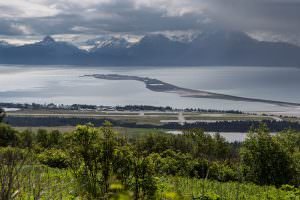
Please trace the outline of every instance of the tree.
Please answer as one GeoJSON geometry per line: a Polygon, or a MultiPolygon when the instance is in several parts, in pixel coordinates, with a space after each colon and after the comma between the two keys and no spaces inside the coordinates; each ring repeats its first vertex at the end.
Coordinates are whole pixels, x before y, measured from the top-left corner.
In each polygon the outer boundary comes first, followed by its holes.
{"type": "Polygon", "coordinates": [[[63,137],[61,133],[57,130],[54,130],[50,132],[48,138],[49,142],[48,146],[52,148],[61,148],[63,143],[63,137]]]}
{"type": "Polygon", "coordinates": [[[214,142],[213,157],[217,159],[224,159],[222,160],[228,159],[230,151],[230,148],[228,142],[227,143],[224,137],[223,137],[218,133],[216,133],[213,138],[214,140],[214,142]]]}
{"type": "Polygon", "coordinates": [[[102,182],[100,174],[101,172],[101,161],[100,157],[101,153],[100,134],[99,130],[89,123],[88,125],[82,126],[77,126],[76,130],[72,133],[69,147],[70,161],[69,165],[72,169],[75,176],[79,183],[79,187],[84,187],[85,190],[89,199],[92,199],[104,193],[99,189],[102,182]]]}
{"type": "Polygon", "coordinates": [[[259,128],[249,133],[245,141],[240,153],[242,162],[245,169],[246,178],[259,184],[270,184],[279,185],[288,183],[292,179],[293,173],[291,166],[291,159],[286,151],[282,147],[271,135],[265,124],[261,124],[259,128]]]}
{"type": "Polygon", "coordinates": [[[71,137],[71,142],[69,151],[71,160],[70,166],[72,166],[75,175],[79,181],[81,185],[85,185],[86,190],[93,198],[101,196],[107,197],[109,191],[110,181],[112,174],[114,157],[114,153],[117,146],[115,134],[112,128],[110,123],[105,122],[104,126],[100,128],[96,128],[90,124],[83,126],[78,126],[71,137]]]}
{"type": "Polygon", "coordinates": [[[130,189],[132,181],[132,177],[134,158],[134,152],[131,146],[127,144],[126,145],[120,146],[115,149],[114,154],[113,170],[115,175],[117,179],[121,181],[121,182],[125,187],[125,189],[130,189]]]}
{"type": "Polygon", "coordinates": [[[292,165],[293,170],[294,168],[294,172],[292,184],[300,186],[300,133],[290,129],[288,129],[277,134],[274,138],[286,151],[292,159],[293,164],[292,165]]]}
{"type": "Polygon", "coordinates": [[[103,126],[100,130],[102,134],[102,144],[101,153],[102,151],[101,157],[102,163],[101,161],[102,167],[102,173],[104,188],[104,192],[107,193],[109,188],[109,180],[112,170],[112,163],[114,159],[114,152],[116,148],[116,139],[115,134],[112,128],[112,124],[110,122],[106,121],[103,126]]]}
{"type": "Polygon", "coordinates": [[[141,156],[140,157],[138,152],[136,152],[133,163],[133,167],[134,187],[134,199],[136,200],[141,199],[145,199],[145,197],[148,199],[152,199],[154,196],[157,189],[156,182],[155,178],[154,177],[155,172],[154,169],[154,165],[153,160],[149,157],[145,157],[141,156]]]}
{"type": "Polygon", "coordinates": [[[18,138],[17,131],[10,127],[9,125],[5,124],[0,124],[0,146],[3,147],[12,146],[16,146],[18,143],[18,138]]]}
{"type": "Polygon", "coordinates": [[[24,131],[19,133],[19,137],[20,137],[18,146],[22,148],[31,148],[33,145],[34,140],[33,135],[33,133],[31,131],[27,130],[24,131]]]}
{"type": "Polygon", "coordinates": [[[39,129],[37,132],[36,139],[37,142],[40,146],[44,148],[48,148],[49,144],[49,139],[48,135],[49,137],[47,130],[43,129],[39,129]]]}

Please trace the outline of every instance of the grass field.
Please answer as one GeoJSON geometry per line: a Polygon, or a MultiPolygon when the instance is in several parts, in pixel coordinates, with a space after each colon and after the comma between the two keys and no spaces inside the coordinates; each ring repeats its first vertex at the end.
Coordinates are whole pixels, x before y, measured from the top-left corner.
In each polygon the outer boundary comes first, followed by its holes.
{"type": "Polygon", "coordinates": [[[227,182],[225,183],[214,181],[199,179],[193,179],[177,177],[167,177],[160,180],[164,186],[163,191],[158,195],[162,195],[162,199],[173,193],[174,199],[180,199],[185,200],[196,199],[202,197],[201,199],[212,199],[241,200],[284,200],[288,199],[293,200],[300,200],[300,191],[296,189],[293,191],[288,191],[271,186],[260,186],[250,183],[227,182]]]}
{"type": "MultiPolygon", "coordinates": [[[[220,199],[233,200],[299,200],[300,190],[295,188],[279,189],[272,186],[260,186],[250,183],[227,182],[223,183],[215,181],[200,179],[164,176],[160,177],[157,177],[158,189],[155,196],[155,199],[162,200],[182,200],[201,199],[216,200],[220,199]]],[[[19,200],[26,199],[37,199],[46,200],[51,199],[55,200],[58,199],[69,200],[73,199],[84,200],[78,196],[82,186],[72,177],[72,172],[69,170],[65,170],[46,167],[38,165],[39,166],[25,166],[22,170],[22,174],[19,178],[20,183],[18,192],[15,198],[19,200]]]]}

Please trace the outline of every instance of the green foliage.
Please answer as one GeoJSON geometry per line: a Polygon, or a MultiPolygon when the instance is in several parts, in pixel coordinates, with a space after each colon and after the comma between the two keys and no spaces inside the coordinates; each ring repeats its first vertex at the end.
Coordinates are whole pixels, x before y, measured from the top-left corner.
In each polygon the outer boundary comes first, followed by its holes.
{"type": "Polygon", "coordinates": [[[91,124],[77,127],[75,131],[62,134],[58,131],[49,132],[45,130],[17,132],[8,125],[0,124],[0,141],[1,145],[0,150],[0,180],[2,188],[2,198],[10,199],[13,195],[15,199],[100,199],[161,199],[169,200],[202,199],[295,199],[299,199],[300,161],[299,143],[300,139],[300,134],[291,130],[287,130],[275,136],[271,135],[265,126],[251,132],[245,142],[241,145],[228,143],[218,133],[214,136],[207,135],[201,129],[193,129],[186,131],[181,135],[175,135],[160,133],[145,134],[141,137],[133,137],[129,139],[116,133],[109,122],[105,122],[102,127],[96,127],[91,124]],[[253,183],[257,183],[265,186],[258,186],[253,183]],[[245,180],[252,183],[244,183],[245,180]],[[237,150],[242,150],[237,154],[237,150]]]}
{"type": "Polygon", "coordinates": [[[110,122],[106,121],[100,129],[101,134],[102,132],[101,143],[102,143],[101,147],[101,161],[102,175],[104,188],[104,192],[107,193],[109,188],[110,182],[110,177],[112,172],[112,168],[114,157],[114,152],[116,148],[117,144],[116,141],[116,137],[115,133],[112,128],[112,124],[110,122]]]}
{"type": "Polygon", "coordinates": [[[146,196],[149,200],[153,198],[156,190],[156,180],[154,177],[155,174],[153,161],[150,157],[142,158],[138,156],[134,158],[133,168],[134,186],[134,190],[135,198],[136,200],[140,199],[144,199],[146,196]]]}
{"type": "Polygon", "coordinates": [[[291,182],[292,184],[300,186],[300,134],[292,130],[286,130],[276,135],[274,138],[289,155],[291,159],[291,167],[294,171],[293,174],[293,178],[291,182]]]}
{"type": "Polygon", "coordinates": [[[284,184],[290,182],[294,173],[292,167],[292,161],[287,151],[281,146],[279,142],[274,139],[270,134],[268,130],[265,125],[261,125],[258,129],[254,130],[254,132],[250,132],[241,150],[241,157],[244,167],[246,175],[246,179],[253,181],[260,184],[270,184],[279,185],[284,184]]]}
{"type": "Polygon", "coordinates": [[[36,140],[39,145],[44,148],[48,148],[49,143],[48,138],[48,133],[47,131],[43,129],[39,129],[37,132],[36,136],[36,140]]]}
{"type": "Polygon", "coordinates": [[[132,184],[132,176],[134,160],[134,152],[131,146],[127,145],[123,145],[125,146],[119,146],[115,149],[114,154],[113,170],[115,175],[117,179],[121,181],[125,187],[125,188],[130,189],[132,184]]]}
{"type": "Polygon", "coordinates": [[[155,153],[163,153],[164,151],[171,150],[179,152],[186,154],[190,154],[194,158],[208,158],[211,160],[218,160],[222,159],[225,160],[230,158],[230,147],[229,143],[225,141],[225,139],[218,134],[214,136],[210,136],[209,134],[205,134],[203,130],[194,128],[195,129],[185,130],[183,135],[179,135],[156,133],[146,135],[143,139],[138,141],[137,143],[139,150],[148,153],[146,154],[155,153]]]}
{"type": "Polygon", "coordinates": [[[293,162],[292,168],[295,170],[294,173],[293,177],[292,184],[299,186],[300,186],[300,152],[295,152],[297,153],[292,154],[292,158],[293,162]]]}
{"type": "Polygon", "coordinates": [[[50,150],[46,150],[38,155],[38,159],[41,163],[46,165],[50,167],[59,168],[67,168],[68,166],[68,158],[67,154],[63,151],[59,149],[48,149],[50,150]]]}
{"type": "Polygon", "coordinates": [[[116,137],[111,125],[107,122],[104,126],[100,128],[96,128],[91,124],[83,126],[78,126],[74,132],[71,136],[71,145],[69,145],[70,165],[73,169],[75,176],[78,178],[80,185],[84,185],[87,191],[92,197],[103,196],[107,196],[109,191],[110,182],[112,177],[112,173],[114,157],[114,153],[116,148],[116,137]]]}
{"type": "Polygon", "coordinates": [[[35,136],[37,144],[43,148],[61,148],[61,147],[63,144],[63,137],[61,133],[57,130],[51,131],[50,133],[43,129],[39,129],[37,132],[36,136],[35,136]]]}
{"type": "Polygon", "coordinates": [[[154,153],[150,154],[149,156],[154,162],[155,171],[161,174],[170,175],[178,175],[187,176],[191,173],[193,166],[195,163],[191,155],[190,154],[178,153],[174,151],[169,149],[161,153],[162,154],[154,153]]]}
{"type": "Polygon", "coordinates": [[[201,179],[192,179],[184,177],[162,177],[160,181],[161,181],[160,188],[158,188],[157,199],[174,199],[187,200],[196,199],[194,200],[203,199],[218,199],[235,200],[239,199],[244,200],[299,200],[300,189],[292,186],[286,185],[281,188],[277,188],[273,186],[259,186],[252,183],[226,182],[225,183],[211,180],[201,179]],[[171,193],[174,198],[166,198],[166,193],[171,193]]]}
{"type": "Polygon", "coordinates": [[[214,162],[210,165],[209,170],[208,178],[216,180],[223,182],[233,181],[234,180],[238,180],[238,175],[236,171],[238,170],[234,169],[227,164],[225,163],[214,162]]]}
{"type": "Polygon", "coordinates": [[[48,136],[48,149],[49,147],[52,148],[61,148],[63,144],[63,137],[61,133],[57,130],[54,130],[50,132],[48,136]]]}
{"type": "Polygon", "coordinates": [[[0,149],[0,199],[6,200],[13,199],[14,192],[17,191],[20,172],[27,159],[23,150],[16,148],[9,147],[5,147],[0,149]]]}
{"type": "MultiPolygon", "coordinates": [[[[18,158],[15,165],[8,165],[4,168],[0,168],[0,172],[6,171],[5,175],[0,173],[1,186],[0,199],[10,200],[37,199],[65,199],[70,200],[80,196],[74,190],[75,186],[74,181],[70,173],[67,171],[59,169],[49,168],[39,165],[35,165],[27,160],[29,159],[23,160],[24,157],[20,160],[21,157],[18,158]],[[10,175],[7,170],[9,168],[14,170],[14,176],[11,176],[10,175]],[[8,180],[12,180],[8,178],[13,177],[12,179],[14,181],[6,181],[8,180]],[[8,188],[12,188],[9,191],[8,188]]],[[[19,154],[18,150],[14,148],[15,153],[19,154]]],[[[27,158],[28,153],[24,152],[27,158]]]]}
{"type": "Polygon", "coordinates": [[[207,193],[206,193],[197,198],[192,198],[196,200],[196,199],[203,200],[221,200],[221,197],[218,195],[214,193],[210,192],[209,192],[207,193]]]}
{"type": "Polygon", "coordinates": [[[70,163],[69,165],[72,167],[73,172],[75,176],[79,182],[80,186],[84,186],[87,193],[94,197],[96,197],[103,194],[102,189],[100,185],[102,182],[102,177],[100,176],[101,170],[101,154],[100,135],[100,131],[91,125],[87,125],[85,126],[77,126],[76,130],[73,133],[71,140],[71,144],[69,145],[70,163]]]}
{"type": "Polygon", "coordinates": [[[34,137],[32,132],[28,130],[26,130],[24,131],[19,133],[19,142],[18,146],[22,148],[32,148],[33,146],[34,141],[34,137]]]}
{"type": "Polygon", "coordinates": [[[17,131],[6,124],[0,123],[0,147],[15,146],[16,146],[18,142],[17,131]]]}

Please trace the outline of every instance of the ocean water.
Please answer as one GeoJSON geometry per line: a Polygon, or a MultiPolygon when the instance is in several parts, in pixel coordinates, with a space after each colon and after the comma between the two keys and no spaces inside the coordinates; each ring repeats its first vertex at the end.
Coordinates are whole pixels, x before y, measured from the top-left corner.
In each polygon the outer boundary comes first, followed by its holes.
{"type": "Polygon", "coordinates": [[[178,108],[227,109],[232,109],[246,111],[293,111],[300,108],[288,108],[269,104],[248,102],[242,102],[222,100],[205,99],[181,97],[176,94],[158,92],[154,92],[146,89],[143,83],[135,81],[125,81],[119,80],[113,81],[96,79],[92,77],[82,77],[83,75],[92,74],[108,74],[112,73],[126,75],[131,75],[155,78],[178,86],[188,88],[239,96],[300,103],[300,68],[282,67],[228,67],[224,66],[216,67],[147,67],[143,66],[139,67],[97,67],[75,66],[28,66],[0,65],[0,102],[37,103],[73,104],[75,103],[84,104],[107,105],[127,105],[131,104],[165,106],[172,106],[178,108]]]}

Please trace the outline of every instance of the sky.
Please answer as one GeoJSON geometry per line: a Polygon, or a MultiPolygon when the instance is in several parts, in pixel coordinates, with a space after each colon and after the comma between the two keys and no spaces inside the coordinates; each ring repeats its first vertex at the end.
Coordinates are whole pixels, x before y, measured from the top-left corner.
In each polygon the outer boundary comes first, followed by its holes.
{"type": "Polygon", "coordinates": [[[40,40],[46,35],[51,35],[60,40],[71,41],[84,41],[91,38],[109,35],[122,36],[132,39],[140,37],[144,35],[153,33],[182,34],[200,33],[206,30],[223,29],[236,30],[245,32],[258,39],[272,41],[284,41],[299,45],[300,43],[300,0],[8,0],[0,0],[0,40],[5,40],[15,44],[20,44],[29,43],[40,40]]]}

